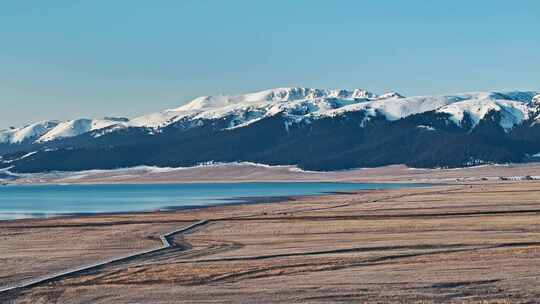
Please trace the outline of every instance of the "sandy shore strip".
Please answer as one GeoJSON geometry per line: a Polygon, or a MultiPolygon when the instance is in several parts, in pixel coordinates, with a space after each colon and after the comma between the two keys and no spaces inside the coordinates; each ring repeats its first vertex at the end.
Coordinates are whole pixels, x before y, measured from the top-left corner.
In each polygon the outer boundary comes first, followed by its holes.
{"type": "Polygon", "coordinates": [[[144,183],[202,183],[206,182],[217,183],[250,182],[348,182],[371,183],[383,182],[388,183],[454,183],[480,181],[498,181],[502,179],[523,179],[528,176],[540,179],[540,163],[493,165],[485,165],[474,167],[446,169],[431,169],[411,168],[401,165],[396,165],[374,168],[365,168],[326,172],[304,171],[294,166],[272,166],[249,163],[228,163],[184,168],[174,168],[140,167],[111,170],[96,170],[77,172],[56,172],[40,174],[22,174],[15,180],[5,180],[9,183],[22,184],[77,184],[144,183]]]}

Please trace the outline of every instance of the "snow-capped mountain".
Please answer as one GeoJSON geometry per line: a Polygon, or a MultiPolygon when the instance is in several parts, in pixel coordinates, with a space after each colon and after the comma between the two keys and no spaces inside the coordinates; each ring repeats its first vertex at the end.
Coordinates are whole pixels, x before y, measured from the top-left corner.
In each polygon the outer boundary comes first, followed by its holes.
{"type": "Polygon", "coordinates": [[[21,143],[28,140],[35,140],[44,135],[51,130],[57,126],[61,121],[51,120],[32,124],[22,127],[18,128],[14,128],[7,130],[0,130],[0,143],[9,143],[14,144],[21,143]]]}
{"type": "Polygon", "coordinates": [[[60,123],[37,139],[37,142],[44,142],[56,140],[69,137],[74,137],[91,131],[100,130],[113,127],[119,128],[123,128],[127,127],[126,121],[114,119],[77,119],[75,120],[65,121],[60,123]]]}
{"type": "Polygon", "coordinates": [[[381,115],[392,121],[415,114],[433,111],[450,114],[451,120],[459,126],[466,116],[470,117],[474,126],[492,110],[502,114],[501,126],[507,130],[529,118],[534,111],[536,103],[540,103],[538,92],[484,92],[434,96],[405,97],[395,92],[378,95],[362,89],[346,90],[331,90],[293,87],[295,88],[279,88],[241,95],[231,96],[224,95],[199,97],[177,108],[141,116],[131,120],[117,119],[78,119],[66,121],[46,121],[17,129],[0,131],[0,142],[18,143],[28,139],[33,139],[37,142],[45,142],[70,137],[74,137],[92,131],[110,129],[116,130],[131,127],[139,127],[158,129],[181,121],[212,120],[231,117],[229,128],[246,126],[255,121],[281,113],[285,114],[293,120],[297,122],[303,119],[310,120],[336,116],[348,112],[365,111],[371,117],[381,115]]]}
{"type": "Polygon", "coordinates": [[[488,162],[522,161],[540,152],[540,91],[477,92],[445,95],[405,97],[393,91],[379,95],[362,89],[334,90],[292,87],[272,89],[248,94],[228,96],[224,95],[199,97],[177,108],[145,115],[131,119],[79,119],[67,121],[47,121],[20,128],[0,131],[0,155],[19,151],[33,154],[9,164],[22,171],[69,170],[123,167],[137,165],[151,165],[184,166],[209,161],[252,161],[271,164],[295,164],[312,169],[336,169],[397,163],[405,163],[417,166],[456,166],[488,162]],[[99,161],[91,159],[99,154],[99,161]]]}
{"type": "Polygon", "coordinates": [[[500,124],[507,130],[527,119],[532,111],[533,98],[538,92],[482,92],[451,95],[411,97],[407,98],[395,92],[386,93],[379,96],[364,90],[328,90],[304,88],[279,88],[244,95],[232,96],[208,96],[200,97],[178,108],[139,117],[130,121],[131,126],[158,128],[186,119],[192,120],[203,119],[208,120],[234,116],[237,119],[231,120],[230,127],[245,126],[262,118],[272,116],[278,113],[285,113],[296,121],[300,118],[311,119],[339,115],[346,112],[365,111],[371,116],[382,115],[389,120],[396,120],[415,114],[431,111],[436,111],[450,114],[454,122],[459,125],[467,114],[472,119],[474,126],[491,111],[500,111],[504,117],[500,124]]]}
{"type": "Polygon", "coordinates": [[[113,127],[120,128],[128,127],[126,120],[110,118],[106,119],[86,119],[78,119],[66,121],[51,120],[28,125],[20,128],[14,128],[7,130],[0,130],[0,143],[19,144],[27,141],[31,141],[35,143],[42,143],[80,135],[91,131],[102,130],[113,127]]]}

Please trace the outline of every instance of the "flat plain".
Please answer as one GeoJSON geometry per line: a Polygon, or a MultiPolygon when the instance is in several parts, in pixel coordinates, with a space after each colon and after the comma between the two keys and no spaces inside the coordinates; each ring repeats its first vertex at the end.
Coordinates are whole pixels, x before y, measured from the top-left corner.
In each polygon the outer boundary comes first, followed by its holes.
{"type": "Polygon", "coordinates": [[[169,212],[156,212],[0,222],[0,286],[7,287],[30,278],[45,277],[54,273],[124,255],[161,246],[159,236],[201,220],[209,220],[204,225],[174,236],[170,247],[130,259],[93,268],[29,287],[0,293],[0,302],[11,303],[282,303],[286,302],[315,303],[339,302],[382,303],[536,303],[540,297],[540,181],[498,181],[456,177],[462,181],[414,189],[376,190],[311,197],[296,197],[284,202],[225,206],[169,212]]]}

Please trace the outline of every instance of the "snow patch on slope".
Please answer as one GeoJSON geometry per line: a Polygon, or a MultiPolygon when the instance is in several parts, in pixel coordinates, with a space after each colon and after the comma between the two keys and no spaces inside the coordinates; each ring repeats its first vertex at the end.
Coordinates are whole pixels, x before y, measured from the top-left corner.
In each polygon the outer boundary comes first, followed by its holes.
{"type": "Polygon", "coordinates": [[[8,160],[3,160],[3,157],[0,156],[0,163],[8,164],[17,161],[27,158],[37,153],[37,151],[34,151],[27,153],[17,158],[12,159],[8,160]]]}
{"type": "Polygon", "coordinates": [[[532,100],[532,103],[536,105],[540,105],[540,94],[537,94],[539,95],[534,96],[532,100]]]}
{"type": "Polygon", "coordinates": [[[431,126],[423,125],[418,125],[417,128],[420,129],[428,131],[436,131],[436,129],[431,126]]]}

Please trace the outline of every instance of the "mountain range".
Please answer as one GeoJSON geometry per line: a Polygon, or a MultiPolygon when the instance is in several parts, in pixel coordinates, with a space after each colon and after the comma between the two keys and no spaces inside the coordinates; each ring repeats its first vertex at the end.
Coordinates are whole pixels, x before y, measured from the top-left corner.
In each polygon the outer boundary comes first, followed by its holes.
{"type": "Polygon", "coordinates": [[[459,167],[490,163],[526,162],[540,157],[540,91],[521,91],[479,92],[444,95],[405,97],[395,91],[379,95],[362,89],[346,90],[332,90],[294,87],[272,89],[248,94],[231,96],[202,96],[179,107],[134,118],[77,119],[66,121],[50,120],[0,131],[0,168],[14,172],[76,171],[94,169],[115,169],[142,165],[166,167],[182,167],[211,162],[253,162],[274,165],[296,165],[305,170],[331,170],[401,164],[417,167],[459,167]]]}

